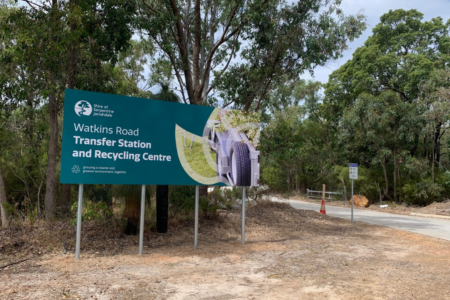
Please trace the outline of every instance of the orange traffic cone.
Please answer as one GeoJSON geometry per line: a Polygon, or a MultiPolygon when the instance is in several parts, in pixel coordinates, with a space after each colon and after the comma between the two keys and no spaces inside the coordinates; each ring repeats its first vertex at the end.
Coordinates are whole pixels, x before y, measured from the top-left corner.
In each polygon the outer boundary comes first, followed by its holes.
{"type": "Polygon", "coordinates": [[[324,199],[322,199],[321,207],[320,209],[320,213],[324,214],[325,216],[326,214],[326,212],[324,199]]]}

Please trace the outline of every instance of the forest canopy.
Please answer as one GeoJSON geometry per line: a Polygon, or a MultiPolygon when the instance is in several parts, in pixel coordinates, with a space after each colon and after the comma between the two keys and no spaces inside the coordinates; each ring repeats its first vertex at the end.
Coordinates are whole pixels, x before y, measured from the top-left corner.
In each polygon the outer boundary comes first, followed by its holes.
{"type": "MultiPolygon", "coordinates": [[[[3,227],[14,217],[35,215],[41,218],[62,218],[70,215],[75,201],[75,186],[59,184],[59,172],[64,92],[68,88],[185,103],[239,109],[247,117],[260,112],[262,125],[259,147],[261,154],[261,183],[273,192],[305,193],[307,188],[316,189],[324,183],[336,191],[348,186],[348,163],[355,162],[360,164],[360,179],[355,183],[357,192],[376,202],[380,198],[392,201],[423,205],[435,201],[442,201],[450,196],[449,124],[450,76],[450,22],[437,17],[425,22],[418,10],[393,10],[383,15],[362,47],[356,49],[351,59],[332,73],[326,84],[302,79],[305,72],[313,74],[316,67],[341,57],[349,42],[360,36],[366,28],[365,15],[345,15],[338,0],[311,0],[290,2],[279,0],[209,0],[205,1],[115,0],[48,0],[36,2],[26,0],[17,4],[13,1],[0,1],[0,198],[3,227]]],[[[98,185],[87,188],[86,194],[90,201],[110,205],[115,191],[130,192],[129,203],[135,201],[134,189],[98,185]]],[[[179,209],[186,206],[183,202],[193,191],[174,187],[169,193],[179,198],[170,200],[171,207],[179,209]]],[[[128,218],[136,218],[137,210],[127,206],[128,218]]],[[[153,186],[148,193],[156,194],[153,186]]]]}

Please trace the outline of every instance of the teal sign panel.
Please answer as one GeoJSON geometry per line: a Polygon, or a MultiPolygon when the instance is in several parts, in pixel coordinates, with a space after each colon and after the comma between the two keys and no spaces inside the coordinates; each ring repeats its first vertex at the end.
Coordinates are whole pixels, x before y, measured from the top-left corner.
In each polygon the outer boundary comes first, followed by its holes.
{"type": "Polygon", "coordinates": [[[259,123],[255,122],[256,118],[243,117],[245,121],[238,124],[229,121],[241,112],[210,107],[168,102],[68,89],[65,94],[60,181],[67,184],[140,184],[191,185],[222,185],[247,186],[259,184],[259,123]]]}

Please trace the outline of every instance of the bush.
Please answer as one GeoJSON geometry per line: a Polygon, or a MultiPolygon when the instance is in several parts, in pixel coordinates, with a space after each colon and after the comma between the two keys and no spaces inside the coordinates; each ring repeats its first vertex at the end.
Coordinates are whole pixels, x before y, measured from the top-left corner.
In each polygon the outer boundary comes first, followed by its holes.
{"type": "MultiPolygon", "coordinates": [[[[87,220],[103,220],[107,218],[111,213],[108,208],[108,207],[105,202],[101,201],[96,203],[91,201],[85,201],[87,202],[83,202],[82,209],[82,221],[87,220]]],[[[77,218],[78,202],[75,202],[71,207],[71,211],[73,212],[75,217],[70,221],[73,225],[77,223],[77,218]]]]}

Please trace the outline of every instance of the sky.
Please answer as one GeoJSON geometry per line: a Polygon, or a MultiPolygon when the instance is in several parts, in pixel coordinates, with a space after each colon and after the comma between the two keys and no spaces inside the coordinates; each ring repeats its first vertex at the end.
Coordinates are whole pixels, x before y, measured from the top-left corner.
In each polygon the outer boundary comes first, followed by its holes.
{"type": "Polygon", "coordinates": [[[343,57],[335,61],[331,61],[322,67],[317,67],[314,71],[314,77],[312,77],[306,72],[302,78],[309,79],[326,83],[330,74],[348,61],[356,49],[362,46],[368,37],[372,35],[372,30],[380,21],[380,17],[390,10],[401,9],[408,10],[415,9],[424,14],[422,21],[426,21],[439,16],[443,18],[445,23],[450,17],[450,0],[364,0],[343,0],[341,6],[345,15],[352,15],[361,12],[367,16],[367,28],[359,38],[350,43],[348,49],[343,53],[343,57]]]}
{"type": "MultiPolygon", "coordinates": [[[[353,15],[362,12],[367,18],[367,28],[360,37],[349,44],[347,50],[343,53],[343,57],[334,61],[329,61],[323,66],[315,67],[313,78],[307,71],[303,74],[302,78],[326,83],[330,74],[348,61],[356,49],[362,46],[368,37],[372,35],[372,30],[380,21],[380,17],[390,10],[401,9],[408,10],[415,9],[424,14],[422,21],[430,20],[435,17],[441,16],[445,23],[450,17],[450,0],[342,0],[341,8],[345,15],[353,15]]],[[[157,85],[149,89],[153,92],[158,92],[159,88],[157,85]]],[[[149,71],[147,65],[145,71],[146,76],[149,71]]],[[[238,57],[232,62],[241,60],[238,57]]],[[[174,82],[174,86],[179,85],[174,82]]],[[[297,2],[302,0],[293,0],[297,2]]]]}

